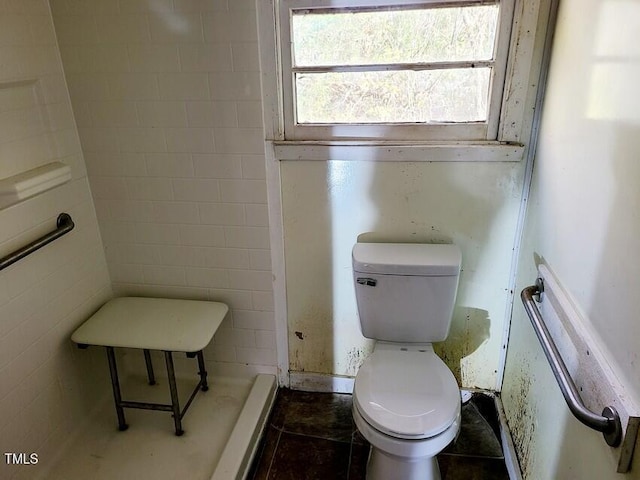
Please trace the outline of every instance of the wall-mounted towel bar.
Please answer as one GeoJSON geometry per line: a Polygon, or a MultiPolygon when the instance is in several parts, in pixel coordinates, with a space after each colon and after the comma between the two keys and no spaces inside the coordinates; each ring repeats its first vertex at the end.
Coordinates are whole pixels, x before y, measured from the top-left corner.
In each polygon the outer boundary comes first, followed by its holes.
{"type": "Polygon", "coordinates": [[[69,232],[73,229],[75,225],[70,215],[66,213],[61,213],[57,218],[57,228],[25,246],[0,259],[0,270],[2,270],[46,245],[69,232]]]}
{"type": "Polygon", "coordinates": [[[522,301],[547,358],[567,404],[569,408],[576,418],[584,424],[593,429],[602,432],[607,444],[613,447],[621,445],[623,431],[619,415],[613,406],[604,407],[601,416],[586,408],[575,385],[535,303],[535,297],[541,294],[544,290],[543,280],[539,278],[535,285],[524,288],[521,293],[522,301]]]}

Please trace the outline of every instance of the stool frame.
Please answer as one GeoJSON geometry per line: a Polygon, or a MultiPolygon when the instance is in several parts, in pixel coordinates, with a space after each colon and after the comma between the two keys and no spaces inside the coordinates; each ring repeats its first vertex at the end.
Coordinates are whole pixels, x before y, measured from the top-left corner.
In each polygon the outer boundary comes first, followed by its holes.
{"type": "MultiPolygon", "coordinates": [[[[123,431],[128,429],[123,408],[130,408],[163,411],[172,412],[176,436],[183,436],[182,420],[199,390],[205,391],[209,389],[203,354],[202,350],[195,352],[185,352],[188,358],[197,358],[200,380],[192,392],[183,409],[181,411],[177,389],[172,351],[163,351],[164,354],[171,400],[171,404],[164,404],[123,400],[120,385],[114,347],[105,346],[110,372],[115,407],[118,423],[118,430],[123,431]]],[[[149,385],[155,385],[156,381],[151,356],[149,349],[143,349],[149,385]]],[[[84,344],[78,344],[79,348],[86,349],[90,345],[84,344]]]]}

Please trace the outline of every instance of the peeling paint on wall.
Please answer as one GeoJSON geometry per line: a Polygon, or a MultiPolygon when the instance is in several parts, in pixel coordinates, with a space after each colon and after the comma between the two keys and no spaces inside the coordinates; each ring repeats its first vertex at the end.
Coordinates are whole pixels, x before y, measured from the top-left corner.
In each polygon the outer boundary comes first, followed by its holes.
{"type": "Polygon", "coordinates": [[[349,376],[355,376],[360,366],[364,361],[368,353],[364,348],[354,347],[348,351],[347,356],[347,365],[345,370],[345,374],[349,376]]]}

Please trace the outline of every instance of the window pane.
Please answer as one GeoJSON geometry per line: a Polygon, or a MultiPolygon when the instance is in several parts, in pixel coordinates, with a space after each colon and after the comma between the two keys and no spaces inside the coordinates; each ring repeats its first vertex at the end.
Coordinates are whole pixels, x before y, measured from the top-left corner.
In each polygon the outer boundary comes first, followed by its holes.
{"type": "Polygon", "coordinates": [[[385,10],[330,13],[309,13],[305,11],[294,11],[292,20],[293,54],[294,66],[351,65],[381,63],[409,63],[474,60],[492,60],[498,13],[498,5],[484,5],[449,8],[440,8],[404,10],[385,10]]]}
{"type": "Polygon", "coordinates": [[[297,123],[440,123],[485,121],[487,117],[487,103],[491,68],[467,68],[461,69],[414,71],[334,72],[326,73],[300,73],[296,75],[297,123]]]}

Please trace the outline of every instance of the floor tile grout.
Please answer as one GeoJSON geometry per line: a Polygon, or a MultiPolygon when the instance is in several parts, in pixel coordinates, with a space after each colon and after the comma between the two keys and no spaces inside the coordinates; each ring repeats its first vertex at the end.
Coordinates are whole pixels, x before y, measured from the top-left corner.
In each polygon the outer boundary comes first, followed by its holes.
{"type": "Polygon", "coordinates": [[[276,456],[277,449],[280,442],[280,437],[281,439],[282,432],[278,432],[278,437],[276,441],[276,445],[272,454],[268,469],[267,468],[267,473],[266,478],[268,479],[270,475],[274,460],[275,460],[276,456]]]}

